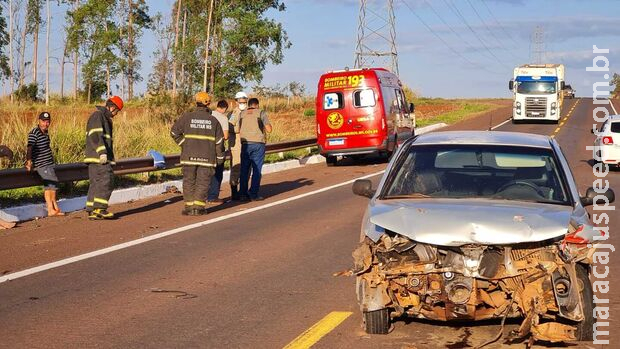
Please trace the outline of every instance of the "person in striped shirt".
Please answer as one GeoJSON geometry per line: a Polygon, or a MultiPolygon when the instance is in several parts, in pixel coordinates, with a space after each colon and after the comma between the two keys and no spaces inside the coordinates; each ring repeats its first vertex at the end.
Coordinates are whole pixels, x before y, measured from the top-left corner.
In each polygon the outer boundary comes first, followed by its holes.
{"type": "Polygon", "coordinates": [[[32,129],[28,135],[28,139],[26,161],[26,170],[30,172],[35,169],[43,181],[44,185],[44,196],[48,212],[48,216],[59,216],[64,214],[60,209],[57,202],[57,197],[58,179],[55,173],[54,167],[55,163],[50,143],[50,138],[48,133],[51,121],[51,117],[49,112],[42,112],[38,118],[38,125],[32,129]]]}

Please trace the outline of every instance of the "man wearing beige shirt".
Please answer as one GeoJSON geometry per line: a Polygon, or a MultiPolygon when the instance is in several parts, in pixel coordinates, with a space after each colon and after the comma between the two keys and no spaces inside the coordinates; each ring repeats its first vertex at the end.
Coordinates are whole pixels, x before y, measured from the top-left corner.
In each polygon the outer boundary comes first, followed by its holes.
{"type": "MultiPolygon", "coordinates": [[[[215,169],[215,173],[211,180],[207,198],[207,202],[210,204],[216,204],[225,202],[221,199],[219,199],[219,194],[223,177],[224,167],[224,163],[222,163],[217,165],[215,169]]],[[[212,116],[216,118],[221,126],[223,131],[225,145],[229,137],[229,123],[226,114],[228,107],[228,102],[225,100],[219,100],[216,106],[216,110],[212,112],[212,116]]]]}
{"type": "Polygon", "coordinates": [[[235,128],[231,121],[234,119],[238,119],[241,112],[247,109],[248,97],[246,93],[241,91],[236,93],[235,98],[236,106],[229,116],[229,142],[231,156],[230,167],[230,179],[229,181],[231,189],[231,200],[239,200],[239,196],[238,189],[241,164],[241,144],[239,134],[238,135],[239,130],[235,128]]]}
{"type": "Polygon", "coordinates": [[[240,200],[245,201],[249,200],[256,201],[260,201],[264,199],[259,194],[262,168],[265,156],[266,144],[266,134],[272,132],[272,127],[265,111],[259,109],[259,102],[257,98],[251,98],[248,102],[248,109],[240,113],[238,117],[231,119],[231,122],[239,132],[242,146],[241,153],[240,188],[240,200]],[[251,186],[248,188],[250,173],[251,169],[251,186]]]}

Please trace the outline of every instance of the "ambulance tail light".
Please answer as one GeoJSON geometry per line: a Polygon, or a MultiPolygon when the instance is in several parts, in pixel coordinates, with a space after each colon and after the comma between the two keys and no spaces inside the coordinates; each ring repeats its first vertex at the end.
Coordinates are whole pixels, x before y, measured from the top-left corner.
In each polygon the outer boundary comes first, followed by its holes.
{"type": "Polygon", "coordinates": [[[605,145],[612,145],[614,144],[613,139],[613,138],[609,136],[605,136],[604,138],[603,136],[602,143],[605,145]]]}

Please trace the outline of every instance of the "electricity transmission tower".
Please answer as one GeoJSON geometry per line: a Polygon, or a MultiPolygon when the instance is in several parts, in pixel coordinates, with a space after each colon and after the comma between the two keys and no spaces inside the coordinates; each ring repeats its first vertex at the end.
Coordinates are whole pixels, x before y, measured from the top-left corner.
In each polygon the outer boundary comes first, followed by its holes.
{"type": "Polygon", "coordinates": [[[360,0],[360,5],[357,42],[355,56],[355,68],[360,68],[376,66],[385,67],[397,75],[399,74],[397,49],[396,42],[395,20],[393,0],[386,0],[385,3],[380,0],[360,0]]]}
{"type": "Polygon", "coordinates": [[[536,64],[543,64],[545,60],[545,54],[546,56],[545,50],[544,33],[544,29],[541,25],[537,25],[532,36],[532,45],[531,43],[532,51],[532,57],[536,64]]]}

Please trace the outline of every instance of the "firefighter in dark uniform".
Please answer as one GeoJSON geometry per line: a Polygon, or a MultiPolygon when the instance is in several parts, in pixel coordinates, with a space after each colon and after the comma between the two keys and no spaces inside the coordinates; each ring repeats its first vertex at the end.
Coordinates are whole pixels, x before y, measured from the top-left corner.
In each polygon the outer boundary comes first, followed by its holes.
{"type": "Polygon", "coordinates": [[[86,138],[85,158],[84,162],[88,164],[89,186],[86,205],[86,209],[89,214],[89,219],[114,219],[114,214],[107,211],[109,199],[113,189],[113,173],[112,166],[114,163],[113,140],[113,126],[112,119],[123,107],[123,102],[121,98],[117,96],[113,96],[107,100],[104,107],[98,106],[96,111],[90,116],[87,123],[86,138]]]}
{"type": "Polygon", "coordinates": [[[217,119],[213,116],[208,108],[210,97],[206,92],[198,92],[195,97],[197,107],[195,111],[183,114],[172,126],[171,135],[175,141],[181,148],[181,161],[183,176],[184,215],[199,215],[205,213],[206,200],[211,180],[215,172],[216,165],[223,163],[225,154],[223,131],[217,119]]]}

